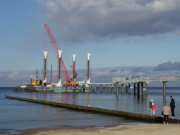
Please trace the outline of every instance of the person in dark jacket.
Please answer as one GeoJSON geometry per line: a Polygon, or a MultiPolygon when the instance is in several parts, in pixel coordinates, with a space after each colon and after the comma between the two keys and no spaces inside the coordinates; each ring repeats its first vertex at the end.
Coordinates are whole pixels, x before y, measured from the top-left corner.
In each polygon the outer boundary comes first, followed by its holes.
{"type": "Polygon", "coordinates": [[[170,105],[172,116],[172,118],[175,118],[174,109],[175,111],[175,101],[173,97],[171,95],[170,98],[171,100],[170,105]]]}

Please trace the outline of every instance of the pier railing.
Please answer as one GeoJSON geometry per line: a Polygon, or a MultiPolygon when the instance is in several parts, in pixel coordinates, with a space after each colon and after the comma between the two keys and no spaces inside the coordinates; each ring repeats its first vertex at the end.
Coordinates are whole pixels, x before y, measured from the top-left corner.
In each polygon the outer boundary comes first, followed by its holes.
{"type": "Polygon", "coordinates": [[[180,82],[180,76],[161,76],[159,77],[144,77],[130,78],[131,79],[127,78],[113,78],[113,83],[126,83],[124,84],[134,83],[145,82],[143,83],[158,82],[180,82]]]}

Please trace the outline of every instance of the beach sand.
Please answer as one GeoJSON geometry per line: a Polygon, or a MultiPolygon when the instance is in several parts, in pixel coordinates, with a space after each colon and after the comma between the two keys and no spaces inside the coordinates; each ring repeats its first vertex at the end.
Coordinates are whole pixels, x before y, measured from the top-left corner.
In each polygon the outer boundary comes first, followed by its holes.
{"type": "Polygon", "coordinates": [[[24,130],[20,131],[23,132],[22,135],[126,135],[124,134],[129,135],[168,135],[173,134],[177,135],[180,134],[180,125],[178,124],[171,124],[167,125],[159,124],[144,124],[140,125],[122,125],[106,127],[101,127],[79,128],[73,128],[55,129],[34,129],[24,130]]]}

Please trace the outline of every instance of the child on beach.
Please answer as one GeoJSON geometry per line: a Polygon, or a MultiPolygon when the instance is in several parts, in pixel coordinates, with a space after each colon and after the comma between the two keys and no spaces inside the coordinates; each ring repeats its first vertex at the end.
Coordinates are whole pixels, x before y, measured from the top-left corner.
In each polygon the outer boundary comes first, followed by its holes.
{"type": "Polygon", "coordinates": [[[155,105],[156,104],[152,103],[152,114],[155,115],[155,105]]]}

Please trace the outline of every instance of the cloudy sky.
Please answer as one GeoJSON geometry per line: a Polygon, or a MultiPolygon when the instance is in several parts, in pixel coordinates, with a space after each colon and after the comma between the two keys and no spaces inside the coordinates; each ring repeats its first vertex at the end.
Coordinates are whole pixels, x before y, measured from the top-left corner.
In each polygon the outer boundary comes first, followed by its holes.
{"type": "Polygon", "coordinates": [[[100,80],[103,82],[111,81],[114,76],[125,76],[141,74],[144,76],[161,75],[175,75],[179,74],[180,66],[180,57],[179,53],[180,47],[180,0],[15,0],[1,0],[0,5],[0,63],[0,86],[15,86],[20,84],[24,80],[28,80],[31,74],[35,75],[35,70],[38,69],[40,74],[42,72],[43,56],[42,52],[47,49],[48,53],[48,69],[52,63],[54,72],[57,71],[57,63],[55,55],[51,46],[46,32],[44,28],[44,23],[48,24],[58,44],[58,48],[63,50],[63,60],[69,70],[72,62],[72,54],[77,54],[77,68],[79,71],[80,76],[85,75],[86,61],[86,54],[91,52],[92,81],[100,80]]]}

